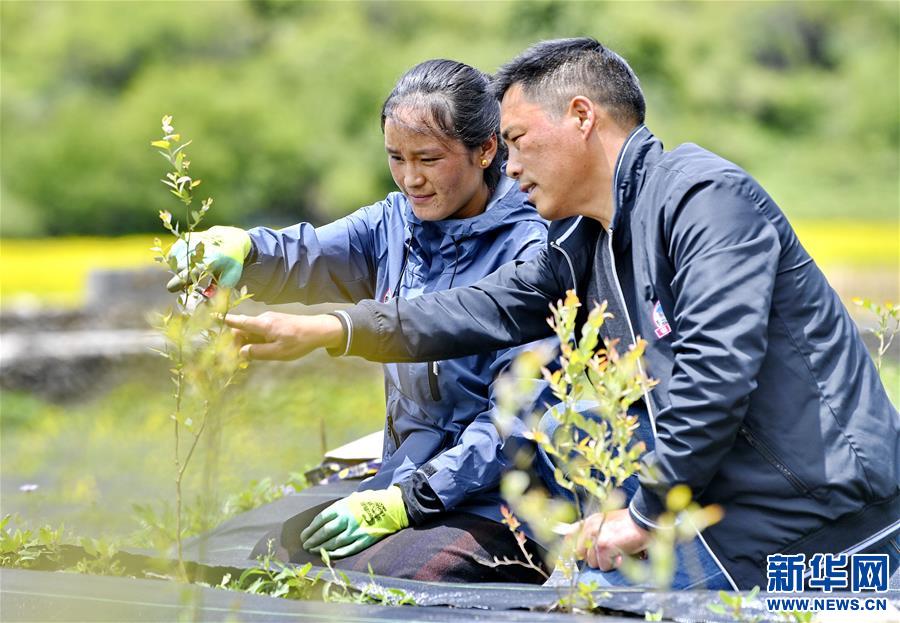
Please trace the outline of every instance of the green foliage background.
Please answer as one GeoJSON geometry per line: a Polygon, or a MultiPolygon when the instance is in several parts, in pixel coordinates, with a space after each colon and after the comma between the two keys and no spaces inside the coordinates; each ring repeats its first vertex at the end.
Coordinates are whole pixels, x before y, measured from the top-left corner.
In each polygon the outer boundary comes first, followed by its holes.
{"type": "Polygon", "coordinates": [[[0,52],[2,56],[2,129],[0,133],[0,236],[24,236],[157,231],[156,210],[172,207],[156,181],[163,163],[147,155],[161,115],[169,112],[196,144],[191,153],[201,166],[205,192],[216,198],[215,220],[244,225],[326,221],[381,198],[392,186],[384,158],[378,119],[380,104],[400,74],[416,62],[432,57],[453,57],[491,72],[530,43],[543,38],[591,34],[625,55],[640,76],[648,98],[648,126],[670,146],[695,141],[741,164],[761,180],[790,216],[897,219],[900,160],[900,4],[893,2],[674,3],[569,2],[302,2],[258,0],[239,2],[0,2],[0,52]]]}

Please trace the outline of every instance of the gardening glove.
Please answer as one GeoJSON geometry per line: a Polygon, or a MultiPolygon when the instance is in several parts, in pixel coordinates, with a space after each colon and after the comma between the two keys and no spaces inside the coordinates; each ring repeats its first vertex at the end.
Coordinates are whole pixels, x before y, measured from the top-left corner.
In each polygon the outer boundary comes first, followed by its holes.
{"type": "Polygon", "coordinates": [[[193,253],[199,243],[203,243],[202,265],[214,278],[218,285],[228,288],[234,287],[238,282],[242,272],[244,261],[251,251],[251,241],[247,232],[237,227],[215,226],[204,232],[191,233],[190,238],[190,247],[181,239],[175,242],[168,253],[168,258],[175,258],[177,265],[175,269],[176,275],[166,284],[169,291],[176,292],[184,288],[190,280],[187,271],[189,255],[193,253]]]}
{"type": "Polygon", "coordinates": [[[302,547],[313,554],[323,549],[333,558],[345,557],[362,551],[381,539],[408,526],[409,522],[399,486],[392,486],[387,489],[356,492],[347,497],[336,502],[317,515],[306,529],[301,532],[302,547]]]}

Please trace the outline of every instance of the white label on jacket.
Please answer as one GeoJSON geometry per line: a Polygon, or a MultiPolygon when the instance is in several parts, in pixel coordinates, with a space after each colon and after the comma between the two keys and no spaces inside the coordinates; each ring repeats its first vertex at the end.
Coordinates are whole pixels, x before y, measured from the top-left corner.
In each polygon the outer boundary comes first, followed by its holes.
{"type": "Polygon", "coordinates": [[[664,314],[661,304],[658,300],[654,305],[653,312],[653,320],[655,328],[655,334],[657,338],[661,338],[671,333],[671,328],[667,319],[664,314]]]}

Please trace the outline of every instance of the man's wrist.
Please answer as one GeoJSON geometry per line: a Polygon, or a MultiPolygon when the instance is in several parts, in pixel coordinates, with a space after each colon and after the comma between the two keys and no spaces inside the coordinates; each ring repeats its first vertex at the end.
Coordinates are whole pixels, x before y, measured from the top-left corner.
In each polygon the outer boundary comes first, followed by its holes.
{"type": "Polygon", "coordinates": [[[345,339],[345,330],[343,324],[339,318],[330,314],[321,314],[316,317],[318,324],[318,332],[320,336],[319,345],[330,351],[334,350],[343,346],[345,339]]]}
{"type": "Polygon", "coordinates": [[[644,530],[651,531],[664,527],[658,523],[657,518],[666,510],[658,496],[641,485],[635,493],[628,507],[629,514],[633,522],[644,530]]]}

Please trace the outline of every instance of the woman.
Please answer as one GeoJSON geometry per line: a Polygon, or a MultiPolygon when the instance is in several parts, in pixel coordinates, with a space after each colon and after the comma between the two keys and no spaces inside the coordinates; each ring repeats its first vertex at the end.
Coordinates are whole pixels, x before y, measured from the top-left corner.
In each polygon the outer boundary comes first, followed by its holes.
{"type": "MultiPolygon", "coordinates": [[[[270,303],[355,302],[364,299],[412,298],[426,292],[471,284],[507,262],[532,256],[545,244],[547,227],[513,182],[500,171],[505,149],[498,137],[499,104],[489,91],[489,77],[469,66],[449,60],[431,60],[413,67],[399,81],[383,105],[381,120],[391,174],[400,192],[317,229],[305,222],[283,230],[215,228],[198,238],[206,242],[206,263],[224,285],[245,284],[258,300],[270,303]]],[[[504,464],[500,449],[502,443],[492,419],[493,380],[516,352],[505,351],[433,363],[384,365],[387,409],[382,468],[355,493],[324,510],[301,535],[303,546],[311,552],[328,551],[337,567],[398,577],[448,581],[542,581],[540,574],[520,566],[486,567],[478,559],[523,557],[511,533],[501,522],[498,484],[504,464]]],[[[252,358],[271,356],[255,332],[239,332],[252,358]]],[[[289,315],[265,313],[269,323],[290,323],[289,315]]]]}

